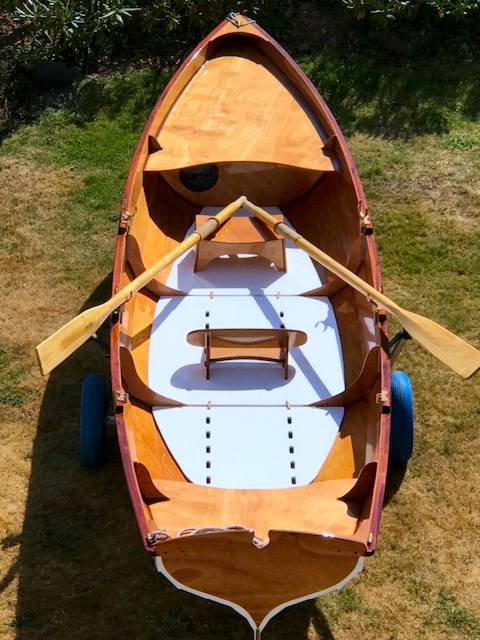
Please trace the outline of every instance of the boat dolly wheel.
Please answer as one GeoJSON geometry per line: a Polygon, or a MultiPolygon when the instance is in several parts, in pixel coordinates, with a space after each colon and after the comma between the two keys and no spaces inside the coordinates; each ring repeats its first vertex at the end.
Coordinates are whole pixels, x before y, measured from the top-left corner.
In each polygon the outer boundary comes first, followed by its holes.
{"type": "Polygon", "coordinates": [[[106,379],[102,374],[90,374],[84,380],[82,386],[81,402],[80,425],[80,457],[84,465],[90,468],[98,468],[104,461],[106,449],[105,442],[105,428],[107,420],[108,396],[108,389],[106,379]]]}
{"type": "Polygon", "coordinates": [[[400,464],[405,465],[411,457],[413,452],[414,430],[414,415],[413,394],[411,382],[409,376],[404,371],[393,371],[391,377],[391,419],[390,442],[390,452],[389,457],[391,461],[400,464]]]}

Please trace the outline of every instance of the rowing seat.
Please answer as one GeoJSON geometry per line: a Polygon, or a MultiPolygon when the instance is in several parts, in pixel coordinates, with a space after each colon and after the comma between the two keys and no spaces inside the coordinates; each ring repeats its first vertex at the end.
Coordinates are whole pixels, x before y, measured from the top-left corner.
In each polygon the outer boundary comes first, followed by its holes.
{"type": "Polygon", "coordinates": [[[256,536],[267,541],[272,530],[334,533],[341,536],[354,536],[358,526],[364,503],[371,496],[376,476],[377,462],[367,463],[360,472],[358,477],[314,482],[304,486],[281,489],[252,490],[213,488],[201,486],[190,482],[153,478],[146,464],[134,461],[134,470],[142,497],[148,502],[154,523],[168,523],[167,534],[174,538],[181,532],[194,532],[205,527],[212,528],[226,528],[232,524],[252,530],[256,536]]]}
{"type": "MultiPolygon", "coordinates": [[[[257,218],[248,216],[238,216],[229,219],[207,239],[203,239],[197,244],[194,272],[201,271],[213,260],[224,255],[253,254],[264,258],[275,265],[279,271],[286,271],[285,242],[283,238],[257,218]]],[[[201,214],[196,216],[196,228],[212,217],[208,215],[201,214]]],[[[280,222],[285,221],[282,214],[273,216],[280,222]]]]}
{"type": "Polygon", "coordinates": [[[290,348],[301,346],[307,342],[307,336],[303,331],[280,328],[270,328],[252,329],[248,328],[214,329],[206,329],[190,331],[187,335],[187,342],[194,346],[200,346],[204,348],[206,378],[210,380],[210,363],[221,361],[245,359],[250,359],[281,363],[284,368],[285,379],[288,379],[288,357],[290,348]],[[277,351],[276,357],[271,355],[272,349],[277,351]]]}

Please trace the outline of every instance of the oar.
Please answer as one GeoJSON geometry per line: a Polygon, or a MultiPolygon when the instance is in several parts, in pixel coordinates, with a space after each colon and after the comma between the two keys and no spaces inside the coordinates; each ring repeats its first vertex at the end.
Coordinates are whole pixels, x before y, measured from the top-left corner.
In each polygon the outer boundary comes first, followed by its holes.
{"type": "Polygon", "coordinates": [[[118,307],[128,300],[133,293],[137,292],[177,258],[194,246],[202,239],[206,238],[230,217],[237,210],[243,205],[245,197],[241,196],[208,220],[170,252],[104,303],[86,310],[74,318],[36,347],[39,362],[42,373],[45,375],[62,362],[86,341],[118,307]]]}
{"type": "Polygon", "coordinates": [[[432,320],[403,308],[329,256],[283,223],[279,222],[263,209],[245,199],[244,206],[256,216],[272,227],[283,237],[292,241],[300,248],[307,252],[311,257],[358,291],[366,295],[378,305],[384,308],[394,315],[414,340],[462,377],[468,378],[477,372],[480,367],[480,351],[459,337],[432,320]]]}

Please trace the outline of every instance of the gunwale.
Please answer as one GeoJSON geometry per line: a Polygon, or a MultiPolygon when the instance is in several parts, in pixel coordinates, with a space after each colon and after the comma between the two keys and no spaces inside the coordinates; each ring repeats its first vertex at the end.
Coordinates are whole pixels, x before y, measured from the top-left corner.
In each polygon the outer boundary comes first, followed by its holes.
{"type": "MultiPolygon", "coordinates": [[[[381,289],[381,279],[376,245],[365,197],[355,164],[341,131],[326,104],[300,68],[275,40],[259,27],[250,23],[243,26],[248,33],[264,40],[276,57],[276,62],[282,65],[289,77],[298,83],[309,104],[328,126],[327,133],[335,145],[335,149],[350,182],[357,201],[359,217],[364,220],[364,238],[369,267],[369,271],[366,275],[371,277],[374,287],[381,289]]],[[[165,116],[175,92],[181,91],[181,84],[191,65],[198,67],[209,43],[219,36],[234,33],[236,28],[226,19],[196,47],[179,68],[166,87],[148,119],[133,158],[122,202],[119,227],[116,244],[112,289],[115,294],[127,276],[124,266],[125,262],[127,233],[126,214],[131,208],[139,193],[139,175],[148,153],[149,137],[165,116]]],[[[117,396],[116,401],[116,421],[123,466],[137,522],[144,546],[149,553],[155,554],[156,545],[150,541],[148,536],[151,526],[133,467],[132,454],[127,436],[125,412],[127,401],[117,396]]],[[[390,419],[387,399],[380,410],[380,435],[377,454],[378,466],[369,510],[368,527],[365,537],[365,555],[370,555],[375,550],[386,479],[390,419]]],[[[117,390],[123,389],[120,359],[120,342],[121,324],[118,314],[114,320],[111,333],[111,361],[112,389],[117,390]]],[[[389,396],[390,388],[390,363],[385,349],[380,350],[380,389],[389,396]]],[[[379,335],[384,343],[388,335],[386,314],[379,313],[377,319],[379,335]]],[[[293,204],[285,209],[291,212],[295,208],[293,204]]]]}

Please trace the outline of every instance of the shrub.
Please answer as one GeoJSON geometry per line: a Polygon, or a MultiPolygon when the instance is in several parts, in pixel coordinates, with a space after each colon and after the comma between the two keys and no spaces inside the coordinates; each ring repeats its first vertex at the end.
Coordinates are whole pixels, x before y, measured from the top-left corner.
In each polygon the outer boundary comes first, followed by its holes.
{"type": "Polygon", "coordinates": [[[463,19],[480,10],[480,0],[341,0],[344,5],[355,13],[357,19],[361,20],[367,17],[372,17],[378,20],[395,20],[409,23],[419,18],[422,14],[429,13],[431,17],[443,18],[449,16],[459,19],[463,19]]]}
{"type": "Polygon", "coordinates": [[[119,30],[123,28],[124,22],[138,9],[128,0],[25,0],[14,10],[14,19],[18,27],[26,33],[23,49],[24,57],[49,59],[58,58],[73,58],[84,63],[90,54],[109,47],[115,40],[119,30]]]}

